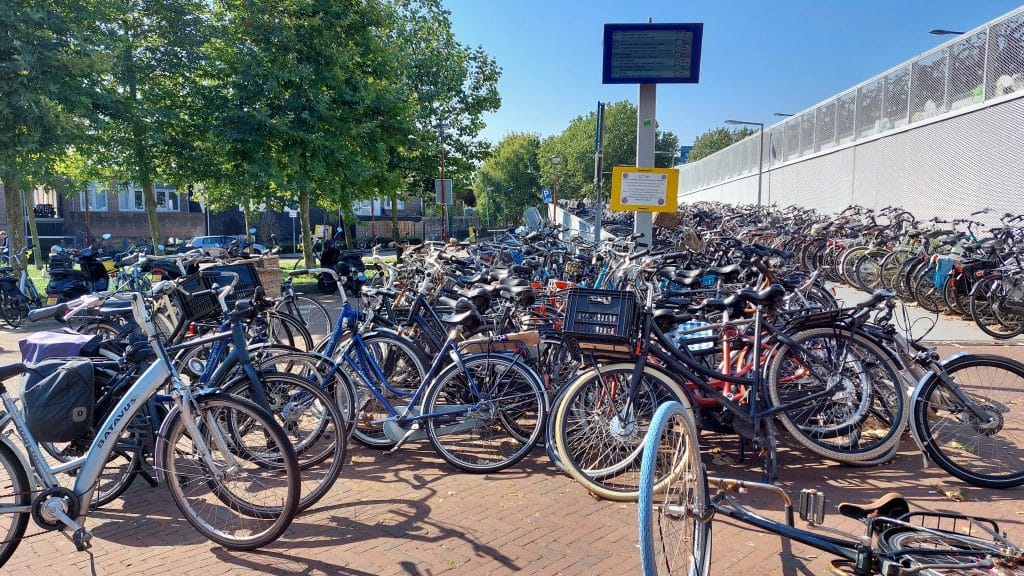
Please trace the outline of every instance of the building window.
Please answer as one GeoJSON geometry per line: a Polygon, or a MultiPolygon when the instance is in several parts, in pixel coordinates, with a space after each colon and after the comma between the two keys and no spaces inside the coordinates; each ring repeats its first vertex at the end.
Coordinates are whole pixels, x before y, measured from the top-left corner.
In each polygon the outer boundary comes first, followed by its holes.
{"type": "MultiPolygon", "coordinates": [[[[118,202],[119,210],[123,212],[138,211],[145,211],[145,206],[143,190],[135,185],[123,185],[118,194],[118,202]]],[[[155,195],[158,212],[180,212],[179,194],[173,188],[158,184],[155,188],[155,195]]]]}
{"type": "Polygon", "coordinates": [[[107,193],[108,189],[106,185],[101,185],[94,183],[90,183],[86,191],[79,194],[80,198],[79,207],[82,212],[86,211],[86,201],[88,198],[88,209],[91,211],[108,211],[108,198],[107,193]]]}
{"type": "Polygon", "coordinates": [[[178,194],[173,188],[157,185],[155,192],[155,196],[157,204],[157,211],[174,212],[180,211],[179,198],[178,194]]]}
{"type": "Polygon", "coordinates": [[[122,185],[118,193],[118,208],[120,212],[144,211],[145,207],[144,201],[144,197],[142,189],[129,184],[130,185],[122,185]]]}

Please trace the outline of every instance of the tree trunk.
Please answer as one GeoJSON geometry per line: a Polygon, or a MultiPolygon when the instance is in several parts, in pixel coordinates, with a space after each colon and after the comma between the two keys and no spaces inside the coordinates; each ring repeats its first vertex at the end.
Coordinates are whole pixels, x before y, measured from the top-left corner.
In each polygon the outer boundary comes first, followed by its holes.
{"type": "Polygon", "coordinates": [[[243,206],[244,228],[244,236],[246,240],[246,244],[251,245],[254,241],[250,234],[249,230],[253,227],[252,224],[252,208],[247,201],[243,206]]]}
{"type": "Polygon", "coordinates": [[[342,223],[343,235],[346,245],[347,251],[352,251],[353,247],[352,242],[352,228],[353,230],[352,222],[348,216],[342,215],[342,223]]]}
{"type": "Polygon", "coordinates": [[[25,202],[25,204],[28,208],[26,211],[28,215],[29,225],[31,235],[33,250],[33,257],[36,268],[40,270],[44,268],[44,264],[42,260],[38,230],[34,210],[34,205],[30,202],[25,202]]]}
{"type": "Polygon", "coordinates": [[[305,187],[299,190],[299,204],[300,204],[303,253],[306,268],[311,268],[315,267],[313,256],[313,247],[310,223],[310,210],[309,191],[305,187]]]}
{"type": "Polygon", "coordinates": [[[155,184],[152,182],[145,182],[143,186],[144,202],[149,224],[150,232],[154,248],[155,255],[162,255],[164,252],[157,247],[162,243],[157,215],[157,205],[155,195],[155,184]]]}
{"type": "Polygon", "coordinates": [[[9,244],[9,253],[12,257],[9,265],[15,266],[14,257],[25,245],[25,230],[22,194],[18,191],[18,187],[14,175],[6,172],[3,176],[4,193],[6,200],[5,204],[7,217],[9,244]]]}
{"type": "Polygon", "coordinates": [[[400,264],[402,261],[402,249],[397,247],[400,242],[398,207],[397,208],[398,197],[397,193],[391,196],[391,209],[392,235],[392,239],[396,246],[396,259],[400,264]]]}

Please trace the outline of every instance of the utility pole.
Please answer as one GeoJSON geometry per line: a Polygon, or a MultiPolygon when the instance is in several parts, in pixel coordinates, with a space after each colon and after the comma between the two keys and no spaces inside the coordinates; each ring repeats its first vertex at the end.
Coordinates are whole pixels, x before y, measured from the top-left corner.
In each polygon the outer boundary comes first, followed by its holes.
{"type": "Polygon", "coordinates": [[[442,242],[447,242],[447,211],[446,207],[448,198],[447,197],[445,174],[445,163],[446,159],[445,154],[444,140],[445,130],[450,126],[442,122],[436,125],[439,131],[441,148],[440,153],[440,168],[441,190],[441,238],[442,242]]]}

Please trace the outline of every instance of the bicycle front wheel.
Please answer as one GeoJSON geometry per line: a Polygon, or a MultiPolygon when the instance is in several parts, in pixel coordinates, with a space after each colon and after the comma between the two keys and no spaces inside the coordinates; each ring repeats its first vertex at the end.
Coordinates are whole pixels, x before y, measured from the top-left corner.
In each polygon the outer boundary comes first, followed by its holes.
{"type": "Polygon", "coordinates": [[[978,415],[938,376],[930,376],[914,394],[914,429],[930,458],[950,474],[966,482],[988,488],[1006,488],[1024,485],[1024,408],[1020,400],[1024,393],[1024,365],[1008,358],[992,355],[968,355],[954,359],[944,366],[945,373],[959,392],[966,396],[984,414],[978,415]]]}
{"type": "Polygon", "coordinates": [[[672,575],[699,576],[707,574],[710,567],[712,531],[708,513],[710,509],[705,472],[700,459],[699,438],[691,411],[675,401],[661,405],[655,414],[645,440],[640,476],[638,516],[642,567],[644,576],[672,575]],[[655,492],[655,479],[666,477],[670,479],[660,492],[655,492]]]}
{"type": "Polygon", "coordinates": [[[269,414],[247,400],[222,394],[193,399],[191,422],[187,422],[179,408],[172,412],[161,459],[168,487],[176,504],[191,525],[209,539],[227,548],[247,550],[259,548],[276,540],[289,526],[296,513],[300,498],[300,473],[295,453],[284,431],[269,414]],[[245,428],[229,427],[228,422],[246,420],[245,428]]]}
{"type": "MultiPolygon", "coordinates": [[[[319,382],[312,382],[296,375],[285,373],[264,371],[260,375],[259,384],[251,382],[246,375],[225,386],[227,393],[255,401],[255,385],[262,386],[275,419],[285,431],[298,459],[298,464],[301,471],[301,498],[298,509],[302,511],[319,501],[336,482],[345,458],[348,433],[345,419],[331,395],[318,386],[319,382]]],[[[234,436],[240,432],[247,433],[248,421],[243,419],[231,420],[229,425],[234,436]]]]}
{"type": "MultiPolygon", "coordinates": [[[[570,384],[558,406],[554,410],[554,442],[559,459],[566,471],[592,493],[605,499],[621,501],[637,501],[643,443],[655,411],[660,404],[670,401],[688,405],[686,395],[668,375],[649,366],[644,367],[634,398],[629,397],[630,380],[636,366],[631,363],[616,363],[582,373],[570,384]]],[[[654,480],[659,484],[666,481],[666,477],[654,480]]]]}

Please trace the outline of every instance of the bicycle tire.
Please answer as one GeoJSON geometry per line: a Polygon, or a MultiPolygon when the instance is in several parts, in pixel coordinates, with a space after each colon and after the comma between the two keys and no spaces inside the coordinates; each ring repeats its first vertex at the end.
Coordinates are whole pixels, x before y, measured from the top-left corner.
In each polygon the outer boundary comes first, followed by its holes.
{"type": "MultiPolygon", "coordinates": [[[[885,530],[879,537],[879,545],[883,552],[894,553],[887,562],[899,567],[899,573],[912,574],[919,574],[923,576],[951,576],[957,574],[970,575],[979,574],[977,563],[980,558],[997,558],[1005,556],[996,543],[968,535],[940,530],[920,530],[901,526],[885,530]],[[911,551],[919,547],[923,553],[919,555],[911,551]],[[957,565],[963,563],[962,570],[957,565]],[[928,565],[936,568],[929,569],[928,565]]],[[[1005,569],[999,569],[996,573],[1002,576],[1020,576],[1024,571],[1016,568],[1012,564],[1005,569]]]]}
{"type": "Polygon", "coordinates": [[[314,299],[304,296],[296,296],[292,298],[283,300],[274,307],[276,311],[286,313],[298,319],[306,328],[313,339],[315,349],[329,338],[333,326],[333,322],[330,314],[324,306],[314,299]]]}
{"type": "Polygon", "coordinates": [[[700,458],[699,437],[692,412],[676,402],[668,402],[659,407],[652,420],[645,442],[641,466],[641,475],[638,499],[638,524],[643,576],[673,575],[704,576],[709,572],[711,564],[712,530],[709,512],[711,508],[709,498],[706,475],[700,458]],[[666,457],[667,452],[670,482],[659,494],[654,488],[659,466],[666,457]],[[692,520],[692,537],[673,538],[666,535],[670,528],[682,523],[685,530],[692,520]],[[677,541],[687,547],[668,555],[666,539],[677,541]],[[677,569],[671,564],[674,558],[682,559],[684,565],[677,569]],[[681,512],[685,519],[677,523],[672,516],[681,512]],[[685,451],[678,465],[675,460],[680,458],[680,443],[685,451]]]}
{"type": "Polygon", "coordinates": [[[998,339],[1009,339],[1024,333],[1024,323],[1015,328],[1004,325],[995,312],[993,299],[999,297],[993,294],[996,287],[992,285],[1000,279],[994,277],[985,277],[973,287],[970,299],[970,307],[971,315],[975,323],[985,334],[998,339]]]}
{"type": "MultiPolygon", "coordinates": [[[[222,393],[212,393],[193,399],[196,412],[209,417],[205,421],[219,422],[225,413],[232,414],[239,412],[259,423],[261,430],[255,434],[261,447],[273,453],[273,461],[251,462],[248,468],[257,481],[243,484],[263,485],[262,476],[272,480],[272,485],[285,484],[279,494],[268,502],[260,504],[235,502],[216,511],[226,516],[234,516],[238,513],[254,521],[267,520],[268,526],[245,535],[229,534],[214,528],[193,509],[191,501],[197,498],[199,486],[207,485],[218,501],[223,503],[230,488],[206,471],[206,463],[200,457],[193,465],[204,475],[193,483],[185,479],[189,485],[187,491],[182,484],[186,467],[177,463],[178,442],[186,438],[191,445],[194,441],[188,434],[180,409],[176,407],[170,414],[164,427],[163,446],[160,458],[168,488],[178,508],[193,527],[207,538],[229,549],[252,550],[269,544],[282,535],[295,517],[300,498],[300,482],[297,458],[285,433],[272,417],[252,402],[222,393]]],[[[210,510],[217,504],[210,498],[202,504],[203,510],[210,510]]],[[[238,526],[244,527],[245,518],[239,517],[238,526]]],[[[240,468],[232,473],[236,475],[243,473],[240,468]]],[[[191,455],[189,451],[182,450],[184,456],[191,455]]]]}
{"type": "MultiPolygon", "coordinates": [[[[404,398],[376,382],[367,382],[361,374],[339,357],[343,347],[335,359],[355,385],[356,393],[355,421],[352,434],[355,440],[367,446],[375,448],[388,448],[396,443],[387,437],[383,429],[383,420],[389,417],[390,413],[369,387],[374,386],[390,404],[392,399],[404,398]]],[[[398,351],[403,355],[408,368],[412,370],[393,382],[394,372],[398,367],[398,358],[392,359],[390,371],[383,364],[389,363],[380,358],[375,358],[390,387],[410,391],[420,386],[426,376],[427,364],[419,347],[409,340],[394,333],[379,332],[366,336],[363,340],[368,354],[379,353],[384,347],[398,351]]]]}
{"type": "MultiPolygon", "coordinates": [[[[29,483],[28,475],[21,460],[11,447],[4,442],[0,442],[0,473],[4,473],[8,477],[0,482],[4,493],[0,493],[0,503],[6,505],[28,507],[31,503],[31,494],[34,486],[29,483]]],[[[14,517],[4,533],[0,533],[0,568],[8,561],[20,544],[26,530],[30,514],[26,512],[12,513],[14,517]]]]}
{"type": "MultiPolygon", "coordinates": [[[[593,494],[602,498],[615,501],[636,501],[638,497],[639,466],[643,440],[651,420],[644,422],[640,416],[633,416],[634,422],[623,427],[617,438],[610,438],[614,417],[596,426],[600,434],[606,427],[609,431],[609,440],[614,440],[622,456],[615,461],[607,464],[598,461],[599,468],[592,465],[585,468],[575,450],[569,450],[573,440],[580,438],[583,431],[570,430],[570,410],[583,429],[587,416],[587,406],[573,407],[574,402],[585,390],[585,386],[599,379],[602,385],[618,373],[626,383],[637,365],[630,363],[614,363],[581,373],[570,385],[562,402],[554,408],[555,427],[554,444],[562,465],[571,476],[593,494]]],[[[690,406],[685,393],[669,375],[651,366],[645,366],[641,382],[648,389],[637,393],[646,395],[642,405],[639,397],[632,402],[634,406],[640,405],[645,414],[644,418],[652,418],[658,404],[674,400],[685,406],[690,406]]],[[[620,392],[622,387],[612,384],[612,388],[620,392]]],[[[603,398],[613,403],[617,398],[603,398]]],[[[659,486],[668,479],[659,480],[659,486]]]]}
{"type": "MultiPolygon", "coordinates": [[[[855,359],[845,352],[843,366],[828,365],[820,369],[831,377],[842,372],[848,375],[845,387],[836,394],[841,397],[833,403],[833,396],[824,396],[825,403],[799,404],[777,414],[777,418],[798,443],[820,456],[840,462],[855,462],[876,459],[887,453],[899,439],[907,424],[909,413],[902,383],[887,356],[873,342],[833,327],[818,327],[787,335],[798,345],[817,340],[820,349],[827,350],[829,340],[836,341],[835,348],[840,348],[839,338],[845,339],[843,346],[857,351],[855,359]],[[833,416],[841,417],[841,421],[833,423],[822,421],[833,416]],[[885,426],[865,430],[866,425],[885,426]],[[878,431],[886,432],[878,438],[878,431]]],[[[822,387],[818,380],[801,380],[799,375],[804,363],[797,354],[791,363],[783,364],[790,356],[790,345],[786,344],[776,350],[766,372],[769,397],[773,405],[778,406],[808,396],[809,389],[822,387]],[[782,376],[786,367],[793,368],[796,372],[782,376]]],[[[827,360],[835,362],[831,356],[827,360]]]]}
{"type": "Polygon", "coordinates": [[[1017,457],[1016,463],[999,472],[990,465],[1002,456],[1013,461],[1013,455],[1020,453],[1024,446],[1014,446],[1013,436],[998,435],[1008,427],[1017,429],[1024,418],[1024,408],[1018,407],[1012,425],[1008,417],[1019,403],[1018,399],[1024,392],[1024,364],[1003,356],[971,354],[955,358],[943,365],[944,374],[954,381],[963,393],[991,412],[999,427],[995,431],[965,409],[956,396],[946,391],[946,385],[942,378],[933,374],[918,387],[914,394],[912,425],[929,458],[947,472],[968,483],[987,488],[1009,488],[1024,485],[1024,459],[1017,457]],[[979,376],[982,368],[994,369],[997,374],[1010,374],[1010,378],[1003,376],[994,376],[988,371],[971,386],[966,381],[972,369],[979,376]],[[986,459],[981,453],[981,442],[991,443],[991,455],[986,459]],[[997,397],[998,390],[1007,390],[1009,397],[997,397]],[[970,437],[973,433],[979,443],[972,448],[970,437]],[[956,373],[964,372],[964,380],[957,380],[956,373]],[[938,419],[943,411],[948,412],[950,417],[938,419]],[[977,465],[968,464],[976,459],[968,455],[977,456],[977,465]]]}
{"type": "MultiPolygon", "coordinates": [[[[303,511],[316,503],[326,495],[338,478],[346,456],[347,424],[333,397],[319,387],[319,383],[310,381],[293,374],[278,372],[261,372],[260,379],[271,405],[271,412],[277,422],[287,434],[298,460],[301,486],[298,510],[303,511]],[[305,434],[300,438],[299,419],[311,413],[313,422],[306,422],[305,434]]],[[[224,386],[225,391],[231,395],[253,400],[252,382],[244,375],[224,386]]]]}
{"type": "Polygon", "coordinates": [[[548,407],[540,378],[521,358],[507,354],[486,354],[464,355],[461,365],[452,363],[436,377],[424,396],[423,409],[424,414],[451,414],[426,419],[426,433],[433,448],[446,462],[463,471],[474,473],[487,473],[501,471],[518,463],[533,449],[542,435],[548,407]],[[444,407],[464,404],[485,405],[478,409],[460,413],[444,407]],[[461,427],[475,418],[482,421],[474,424],[463,435],[461,427]],[[482,395],[477,395],[469,384],[466,375],[471,377],[482,395]],[[482,443],[490,444],[503,433],[495,448],[482,448],[482,443]],[[517,377],[515,381],[505,381],[514,373],[517,377]],[[482,368],[485,372],[471,373],[475,368],[482,368]],[[491,375],[498,377],[497,382],[490,379],[491,375]]]}

